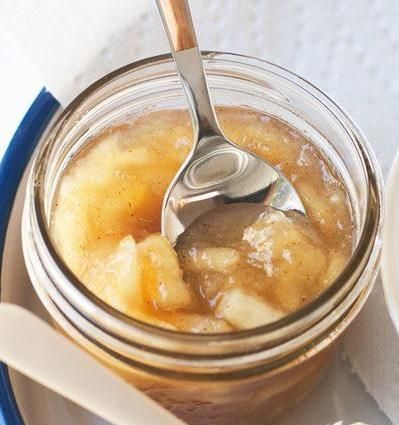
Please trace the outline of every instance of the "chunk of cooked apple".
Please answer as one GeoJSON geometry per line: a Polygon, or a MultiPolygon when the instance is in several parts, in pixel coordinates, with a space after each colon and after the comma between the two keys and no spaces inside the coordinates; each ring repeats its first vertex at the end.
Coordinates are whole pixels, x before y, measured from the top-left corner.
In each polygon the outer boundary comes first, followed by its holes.
{"type": "Polygon", "coordinates": [[[250,226],[245,229],[243,239],[248,243],[248,259],[256,267],[263,268],[267,277],[272,282],[270,293],[284,311],[290,312],[299,308],[310,299],[315,297],[321,289],[316,283],[321,279],[328,265],[328,252],[325,248],[322,240],[307,222],[305,217],[293,215],[288,216],[281,212],[269,210],[263,214],[250,226]]]}
{"type": "Polygon", "coordinates": [[[127,236],[120,241],[115,250],[105,258],[100,258],[92,259],[84,274],[82,279],[90,290],[100,298],[115,308],[127,314],[136,306],[141,302],[141,290],[140,286],[141,274],[141,266],[138,260],[138,253],[137,246],[134,240],[131,236],[127,236]]]}
{"type": "Polygon", "coordinates": [[[177,313],[168,319],[175,327],[177,329],[194,333],[219,333],[228,332],[233,330],[231,326],[223,319],[216,318],[211,314],[182,313],[177,313]]]}
{"type": "Polygon", "coordinates": [[[215,312],[218,317],[223,319],[228,323],[237,329],[248,329],[261,326],[275,321],[281,318],[284,314],[283,312],[270,305],[263,299],[240,288],[234,288],[224,293],[217,305],[215,312]]]}
{"type": "Polygon", "coordinates": [[[192,271],[214,271],[224,273],[230,273],[237,264],[240,258],[239,252],[235,249],[226,247],[207,247],[205,248],[193,248],[182,256],[182,260],[185,270],[192,271]]]}
{"type": "Polygon", "coordinates": [[[157,234],[148,237],[138,244],[138,254],[142,269],[142,275],[141,282],[144,299],[155,307],[166,311],[170,311],[182,308],[189,307],[192,301],[192,295],[189,286],[183,279],[183,273],[178,262],[177,255],[170,243],[164,236],[157,234]]]}

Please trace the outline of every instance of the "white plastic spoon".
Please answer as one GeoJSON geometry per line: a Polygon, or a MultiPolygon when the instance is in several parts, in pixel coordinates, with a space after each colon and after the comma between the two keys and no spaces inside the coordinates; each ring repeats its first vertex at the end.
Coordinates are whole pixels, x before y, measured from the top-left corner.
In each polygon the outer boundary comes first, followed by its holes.
{"type": "Polygon", "coordinates": [[[105,367],[42,320],[24,308],[12,304],[0,303],[0,359],[16,370],[74,402],[115,425],[184,425],[184,423],[147,396],[124,381],[105,367]]]}

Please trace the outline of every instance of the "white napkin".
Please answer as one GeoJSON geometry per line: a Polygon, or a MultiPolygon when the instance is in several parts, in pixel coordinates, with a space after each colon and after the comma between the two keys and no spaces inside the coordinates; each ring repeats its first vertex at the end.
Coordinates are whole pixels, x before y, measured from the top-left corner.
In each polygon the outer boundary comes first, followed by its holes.
{"type": "MultiPolygon", "coordinates": [[[[194,20],[197,24],[200,45],[202,49],[231,51],[260,57],[284,66],[303,76],[331,95],[350,113],[369,138],[386,175],[399,143],[398,121],[399,89],[399,2],[395,0],[283,0],[228,0],[223,1],[191,0],[194,20]]],[[[143,1],[71,0],[64,4],[47,0],[37,0],[30,3],[19,0],[3,0],[5,12],[0,14],[0,23],[12,33],[43,71],[49,88],[61,101],[66,102],[89,83],[115,68],[143,57],[169,50],[153,5],[140,17],[136,17],[143,7],[143,1]]],[[[399,339],[388,316],[380,283],[378,282],[364,310],[346,335],[344,346],[349,359],[370,392],[395,425],[399,422],[399,339]]]]}
{"type": "MultiPolygon", "coordinates": [[[[17,43],[21,46],[32,63],[36,64],[48,87],[57,98],[65,104],[72,100],[83,88],[103,75],[105,70],[114,68],[112,55],[108,56],[107,46],[111,44],[115,35],[125,33],[126,29],[148,6],[147,0],[41,0],[0,0],[0,29],[8,30],[17,43]],[[98,54],[102,55],[102,62],[95,62],[98,54]],[[93,63],[97,64],[93,68],[87,65],[93,63]]],[[[130,40],[130,44],[135,44],[137,40],[130,40]]]]}

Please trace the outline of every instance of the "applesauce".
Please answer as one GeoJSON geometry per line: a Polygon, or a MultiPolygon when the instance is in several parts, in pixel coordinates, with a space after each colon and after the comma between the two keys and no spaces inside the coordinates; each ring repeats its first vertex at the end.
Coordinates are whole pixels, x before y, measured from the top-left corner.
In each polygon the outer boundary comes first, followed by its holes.
{"type": "Polygon", "coordinates": [[[307,214],[286,213],[268,208],[242,214],[237,206],[227,206],[196,221],[179,239],[175,250],[160,233],[161,204],[166,190],[191,148],[193,136],[188,113],[180,110],[153,112],[108,129],[93,139],[89,146],[70,164],[61,181],[52,220],[52,231],[59,252],[76,276],[97,296],[125,314],[153,324],[187,332],[225,332],[256,327],[279,319],[299,309],[317,297],[340,274],[351,252],[353,228],[349,198],[343,183],[328,161],[309,140],[291,127],[270,116],[245,109],[221,108],[217,112],[221,125],[227,136],[280,169],[291,181],[303,201],[307,214]]]}
{"type": "MultiPolygon", "coordinates": [[[[161,56],[134,63],[105,77],[84,92],[56,118],[42,139],[27,186],[22,229],[25,262],[34,288],[56,325],[75,341],[127,380],[192,425],[263,425],[304,397],[321,377],[342,334],[359,312],[374,283],[379,264],[382,209],[381,175],[375,158],[363,134],[337,105],[312,85],[280,67],[252,58],[232,54],[210,52],[203,57],[212,96],[223,128],[233,140],[241,141],[228,127],[241,131],[234,123],[239,119],[254,130],[267,128],[272,142],[272,134],[283,134],[280,122],[299,140],[295,157],[308,142],[315,150],[305,148],[303,158],[315,164],[324,159],[332,182],[326,185],[318,208],[313,202],[315,188],[309,184],[314,172],[323,174],[323,168],[302,166],[302,179],[296,179],[285,158],[271,162],[280,166],[300,191],[300,182],[305,183],[301,196],[304,202],[314,205],[313,215],[307,210],[308,223],[298,222],[296,217],[286,217],[304,244],[319,252],[323,264],[332,264],[334,245],[340,253],[334,279],[334,265],[329,266],[332,282],[323,282],[328,269],[320,270],[310,287],[303,278],[282,301],[272,279],[277,279],[284,288],[284,275],[277,273],[289,264],[290,255],[281,248],[271,260],[272,268],[253,270],[263,277],[255,287],[256,279],[239,283],[241,263],[250,249],[253,255],[247,267],[270,263],[264,255],[269,251],[254,249],[257,245],[267,247],[269,243],[249,243],[262,227],[282,224],[271,216],[273,223],[258,223],[247,235],[236,267],[238,236],[228,246],[201,240],[199,233],[168,251],[182,274],[178,278],[202,304],[192,306],[197,310],[161,311],[158,305],[147,309],[118,304],[129,299],[131,277],[138,269],[122,267],[143,250],[156,260],[149,245],[139,246],[151,237],[162,245],[152,196],[147,200],[145,191],[136,191],[137,200],[145,225],[137,226],[126,198],[114,196],[124,188],[122,177],[105,192],[114,203],[103,202],[92,185],[108,179],[111,164],[125,147],[119,143],[100,144],[106,139],[145,124],[146,117],[169,116],[168,137],[178,131],[179,149],[170,141],[174,151],[158,148],[162,158],[156,161],[153,172],[141,173],[156,193],[156,177],[169,173],[169,180],[183,158],[192,133],[188,118],[183,111],[187,105],[170,56],[161,56]],[[219,265],[226,265],[239,290],[264,311],[266,302],[268,313],[260,315],[267,323],[254,327],[254,322],[235,324],[215,310],[230,290],[219,265]],[[69,183],[87,180],[86,195],[92,206],[101,201],[99,208],[71,209],[78,217],[64,216],[64,232],[59,226],[60,244],[55,231],[55,214],[63,183],[70,178],[69,183]],[[81,252],[87,256],[81,264],[90,264],[98,284],[91,289],[89,281],[77,278],[81,252]],[[124,219],[107,222],[116,226],[103,241],[92,238],[115,211],[124,219]],[[120,282],[120,286],[104,285],[119,291],[100,293],[101,285],[111,280],[120,282]],[[194,248],[202,254],[194,258],[190,253],[185,266],[182,255],[194,248]],[[78,167],[97,152],[99,163],[78,167]],[[175,170],[169,168],[169,154],[182,156],[175,159],[175,170]],[[214,325],[216,320],[230,329],[222,334],[214,325]],[[81,227],[83,210],[92,227],[81,227]],[[294,288],[307,292],[308,298],[302,300],[294,288]],[[78,241],[93,241],[80,251],[78,241]],[[334,203],[336,192],[343,197],[343,202],[334,203]],[[279,319],[271,320],[270,312],[277,311],[279,319]],[[93,180],[87,179],[86,171],[93,171],[93,180]],[[182,314],[184,323],[172,320],[182,314]],[[208,274],[220,278],[211,280],[204,279],[208,274]],[[118,250],[128,254],[111,257],[118,250]],[[95,263],[94,258],[103,258],[102,264],[95,263]],[[128,289],[128,297],[122,297],[124,289],[128,289]],[[124,272],[115,280],[117,270],[124,272]],[[69,254],[62,253],[61,243],[69,254]],[[70,266],[77,265],[73,274],[70,266]]],[[[260,153],[256,133],[248,134],[248,148],[260,153]]],[[[67,186],[71,199],[76,199],[72,184],[67,186]]],[[[158,285],[148,285],[150,290],[160,294],[158,285]]],[[[239,316],[245,318],[255,309],[249,308],[239,316]]],[[[82,267],[79,273],[90,275],[89,268],[82,267]]],[[[274,146],[284,149],[284,141],[274,146]]],[[[154,140],[160,135],[154,130],[154,140]]],[[[124,158],[131,162],[133,155],[124,158]]]]}

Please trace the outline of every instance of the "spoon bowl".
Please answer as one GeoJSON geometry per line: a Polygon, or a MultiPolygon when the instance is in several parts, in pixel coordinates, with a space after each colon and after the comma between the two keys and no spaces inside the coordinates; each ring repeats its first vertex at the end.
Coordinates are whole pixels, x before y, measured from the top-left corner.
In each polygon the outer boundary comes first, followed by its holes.
{"type": "MultiPolygon", "coordinates": [[[[214,135],[200,140],[194,153],[181,169],[170,186],[165,196],[162,219],[162,232],[174,244],[179,236],[199,217],[208,211],[226,204],[261,204],[285,211],[292,210],[304,213],[304,209],[297,193],[287,179],[273,167],[260,158],[235,145],[226,138],[214,135]]],[[[245,208],[240,210],[245,213],[245,208]]]]}
{"type": "Polygon", "coordinates": [[[200,216],[209,210],[225,204],[244,203],[262,204],[285,211],[293,210],[305,214],[305,210],[300,198],[291,183],[283,174],[270,164],[232,142],[223,133],[220,127],[210,98],[201,56],[198,46],[187,0],[156,0],[165,31],[168,37],[177,70],[188,101],[194,132],[194,141],[192,151],[170,185],[164,197],[162,211],[162,233],[174,245],[181,234],[200,216]]]}

